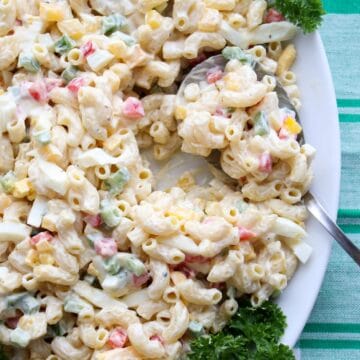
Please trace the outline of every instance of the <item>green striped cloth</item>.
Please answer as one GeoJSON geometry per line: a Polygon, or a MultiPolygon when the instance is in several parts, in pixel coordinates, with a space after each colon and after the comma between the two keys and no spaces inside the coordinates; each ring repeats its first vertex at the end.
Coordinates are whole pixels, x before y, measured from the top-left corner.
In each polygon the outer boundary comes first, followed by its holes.
{"type": "MultiPolygon", "coordinates": [[[[342,150],[342,172],[340,206],[338,214],[338,222],[342,228],[359,247],[360,243],[360,71],[360,0],[324,0],[327,14],[320,32],[324,43],[331,69],[335,86],[340,117],[340,122],[342,150]]],[[[360,360],[360,272],[357,266],[335,242],[329,265],[318,299],[306,326],[297,344],[297,356],[303,360],[360,360]]]]}

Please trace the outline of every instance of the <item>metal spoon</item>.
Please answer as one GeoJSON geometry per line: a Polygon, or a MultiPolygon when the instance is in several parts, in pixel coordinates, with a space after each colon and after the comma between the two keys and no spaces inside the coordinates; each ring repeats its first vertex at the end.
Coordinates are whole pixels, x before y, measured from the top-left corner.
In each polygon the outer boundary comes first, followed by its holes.
{"type": "MultiPolygon", "coordinates": [[[[324,228],[342,247],[353,259],[360,267],[360,250],[345,234],[330,217],[318,200],[309,191],[303,198],[304,203],[309,211],[324,228]]],[[[221,55],[216,55],[197,65],[187,74],[180,87],[178,93],[178,99],[182,100],[184,90],[187,85],[191,83],[198,83],[205,80],[208,71],[216,66],[224,70],[227,60],[221,55]]],[[[236,186],[237,182],[222,171],[220,160],[220,153],[218,150],[214,150],[206,159],[217,171],[221,170],[221,179],[227,184],[236,186]]],[[[278,95],[280,107],[285,107],[295,112],[297,116],[297,119],[299,119],[298,113],[291,102],[285,90],[278,81],[274,90],[278,95]]],[[[270,75],[265,72],[259,63],[255,62],[254,65],[254,71],[256,72],[258,79],[262,79],[266,75],[270,75]]],[[[303,132],[298,135],[298,141],[300,144],[304,144],[305,140],[303,132]]]]}

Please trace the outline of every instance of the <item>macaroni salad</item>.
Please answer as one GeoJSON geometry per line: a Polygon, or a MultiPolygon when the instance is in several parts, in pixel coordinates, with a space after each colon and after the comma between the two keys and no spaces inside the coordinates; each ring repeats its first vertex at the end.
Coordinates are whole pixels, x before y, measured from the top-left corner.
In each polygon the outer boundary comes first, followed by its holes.
{"type": "Polygon", "coordinates": [[[311,163],[315,150],[308,144],[301,145],[296,139],[302,130],[293,111],[280,107],[275,87],[278,80],[284,87],[297,110],[301,106],[295,74],[290,70],[296,58],[295,46],[286,42],[295,36],[297,28],[274,11],[268,11],[265,0],[49,0],[0,0],[0,186],[0,342],[15,358],[56,360],[179,359],[186,353],[191,335],[220,331],[237,309],[236,297],[248,295],[253,305],[257,306],[286,287],[299,262],[307,262],[312,248],[303,241],[306,209],[300,202],[312,180],[311,163]],[[222,170],[240,184],[235,191],[216,177],[206,186],[198,185],[191,173],[186,173],[167,191],[157,191],[155,178],[140,151],[151,147],[155,160],[166,160],[179,150],[207,158],[213,150],[220,151],[222,170]],[[228,61],[224,70],[214,66],[201,81],[187,85],[180,99],[176,94],[182,79],[199,62],[220,51],[228,61]],[[269,74],[259,79],[251,66],[257,63],[269,74]]]}

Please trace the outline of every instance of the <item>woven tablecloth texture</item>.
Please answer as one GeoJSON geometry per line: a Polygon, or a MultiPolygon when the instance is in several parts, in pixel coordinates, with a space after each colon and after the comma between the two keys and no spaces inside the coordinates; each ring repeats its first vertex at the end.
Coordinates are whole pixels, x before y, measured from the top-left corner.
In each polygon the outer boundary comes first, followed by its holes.
{"type": "MultiPolygon", "coordinates": [[[[324,4],[327,13],[320,31],[330,65],[336,92],[341,134],[341,146],[342,156],[341,191],[338,215],[338,223],[356,244],[360,246],[360,0],[325,0],[324,4]]],[[[298,342],[296,353],[301,360],[360,360],[360,269],[334,241],[332,253],[323,284],[314,308],[310,317],[298,342]]]]}

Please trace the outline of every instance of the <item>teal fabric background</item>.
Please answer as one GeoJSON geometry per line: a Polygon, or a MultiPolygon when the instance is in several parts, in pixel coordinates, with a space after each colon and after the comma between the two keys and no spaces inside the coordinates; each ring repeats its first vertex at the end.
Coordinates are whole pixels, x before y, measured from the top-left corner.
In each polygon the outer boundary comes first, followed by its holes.
{"type": "MultiPolygon", "coordinates": [[[[360,0],[324,0],[327,13],[320,31],[328,58],[335,86],[338,106],[341,133],[342,167],[341,194],[338,215],[338,223],[356,244],[360,247],[360,0]]],[[[356,264],[348,257],[338,245],[334,242],[331,258],[319,296],[311,315],[298,343],[298,356],[303,360],[360,360],[360,271],[356,264]]]]}

